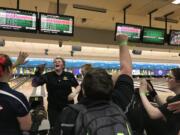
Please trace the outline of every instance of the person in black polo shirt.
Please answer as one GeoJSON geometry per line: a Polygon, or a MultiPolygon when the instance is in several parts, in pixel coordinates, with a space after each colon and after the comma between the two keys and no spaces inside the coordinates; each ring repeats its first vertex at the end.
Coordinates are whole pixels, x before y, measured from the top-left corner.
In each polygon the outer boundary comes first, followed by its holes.
{"type": "Polygon", "coordinates": [[[53,134],[53,128],[55,124],[57,119],[64,107],[65,107],[71,102],[69,101],[68,100],[68,95],[72,92],[71,87],[77,87],[78,85],[78,83],[73,74],[69,72],[65,72],[64,70],[65,66],[65,62],[63,58],[59,57],[56,57],[54,60],[54,71],[46,73],[42,75],[41,76],[44,67],[39,68],[39,69],[35,74],[35,76],[32,81],[32,86],[36,87],[40,85],[46,84],[46,86],[48,94],[48,99],[47,97],[48,103],[48,117],[50,124],[52,131],[51,129],[51,134],[53,134]]]}
{"type": "MultiPolygon", "coordinates": [[[[29,104],[26,98],[23,94],[12,89],[8,84],[9,79],[12,77],[12,72],[13,66],[9,56],[8,56],[4,54],[0,54],[0,135],[22,135],[22,131],[26,131],[30,130],[31,126],[31,117],[29,113],[30,108],[29,105],[29,104]]],[[[23,63],[23,62],[27,56],[27,54],[25,53],[20,53],[20,54],[15,65],[23,63]]]]}
{"type": "Polygon", "coordinates": [[[141,99],[144,106],[147,112],[151,119],[163,119],[166,123],[166,124],[168,135],[177,135],[180,129],[180,113],[173,113],[176,111],[172,110],[173,111],[168,110],[168,104],[173,102],[180,101],[180,68],[176,68],[171,70],[171,74],[168,80],[168,85],[170,90],[174,92],[177,95],[175,96],[169,100],[165,104],[161,105],[157,108],[150,104],[150,103],[145,95],[145,93],[147,89],[147,82],[144,80],[141,81],[140,89],[139,90],[141,99]]]}

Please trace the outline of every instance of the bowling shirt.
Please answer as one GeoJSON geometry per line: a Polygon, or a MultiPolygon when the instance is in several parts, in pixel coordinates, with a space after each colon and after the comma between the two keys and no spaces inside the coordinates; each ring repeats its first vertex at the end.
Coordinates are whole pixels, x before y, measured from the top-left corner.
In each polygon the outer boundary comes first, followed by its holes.
{"type": "Polygon", "coordinates": [[[26,116],[29,112],[30,109],[29,104],[25,96],[21,93],[15,90],[11,89],[8,83],[0,82],[0,135],[21,135],[21,132],[20,127],[18,122],[17,117],[21,117],[26,116]]]}
{"type": "Polygon", "coordinates": [[[48,94],[48,109],[49,107],[58,111],[59,110],[61,110],[70,103],[68,100],[68,95],[72,92],[71,87],[76,87],[78,86],[78,82],[77,81],[72,73],[63,71],[61,75],[56,74],[56,72],[54,71],[50,72],[49,72],[42,75],[36,74],[32,81],[32,85],[36,87],[37,86],[41,85],[46,84],[46,86],[48,94]]]}

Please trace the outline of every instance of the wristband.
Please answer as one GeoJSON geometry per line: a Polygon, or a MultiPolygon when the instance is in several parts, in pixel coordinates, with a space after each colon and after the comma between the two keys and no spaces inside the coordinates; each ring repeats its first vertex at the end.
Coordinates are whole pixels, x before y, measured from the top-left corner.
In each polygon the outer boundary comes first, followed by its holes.
{"type": "Polygon", "coordinates": [[[140,92],[141,97],[142,96],[146,96],[146,93],[144,92],[140,92]]]}
{"type": "Polygon", "coordinates": [[[140,92],[140,96],[141,95],[149,96],[149,93],[147,92],[140,92]]]}
{"type": "Polygon", "coordinates": [[[118,45],[121,46],[127,46],[128,42],[129,41],[126,40],[118,42],[118,45]]]}

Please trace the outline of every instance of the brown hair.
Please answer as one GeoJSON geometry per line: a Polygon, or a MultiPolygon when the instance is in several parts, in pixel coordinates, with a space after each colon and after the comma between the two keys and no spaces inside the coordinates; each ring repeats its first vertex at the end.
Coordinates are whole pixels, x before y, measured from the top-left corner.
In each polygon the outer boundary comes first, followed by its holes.
{"type": "Polygon", "coordinates": [[[91,70],[92,70],[92,65],[90,64],[85,64],[81,66],[81,73],[84,75],[91,70]]]}
{"type": "Polygon", "coordinates": [[[109,100],[111,97],[113,90],[113,82],[111,76],[105,71],[107,70],[101,69],[93,69],[89,71],[88,71],[85,76],[82,82],[82,87],[86,96],[89,98],[93,99],[102,100],[109,100]]]}
{"type": "Polygon", "coordinates": [[[5,70],[9,71],[9,68],[13,67],[12,66],[12,62],[8,55],[4,54],[0,54],[0,78],[2,76],[5,70]]]}
{"type": "Polygon", "coordinates": [[[64,66],[65,69],[65,61],[62,57],[58,56],[56,57],[55,57],[53,61],[57,60],[55,59],[60,59],[62,62],[64,66]]]}

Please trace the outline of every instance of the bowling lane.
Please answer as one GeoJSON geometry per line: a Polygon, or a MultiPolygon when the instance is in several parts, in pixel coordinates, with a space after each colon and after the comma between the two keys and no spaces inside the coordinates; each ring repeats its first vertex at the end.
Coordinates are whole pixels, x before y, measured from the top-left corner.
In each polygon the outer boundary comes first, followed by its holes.
{"type": "MultiPolygon", "coordinates": [[[[163,101],[166,101],[166,98],[169,96],[174,96],[175,94],[175,93],[169,90],[168,87],[167,79],[163,78],[152,78],[151,81],[154,87],[154,88],[157,92],[160,97],[163,101]]],[[[135,79],[134,82],[134,87],[137,88],[138,88],[140,84],[140,80],[142,79],[135,79]]]]}
{"type": "MultiPolygon", "coordinates": [[[[42,95],[44,96],[44,100],[45,108],[47,108],[47,97],[46,99],[47,95],[46,88],[45,86],[41,87],[42,86],[37,87],[36,90],[33,89],[36,89],[31,86],[31,79],[29,79],[29,80],[17,89],[19,91],[23,93],[27,98],[28,100],[31,95],[35,96],[33,95],[42,95]],[[45,95],[44,93],[45,91],[45,95]]],[[[168,96],[174,96],[175,94],[171,91],[168,89],[168,85],[165,79],[152,79],[152,83],[154,87],[157,91],[163,101],[165,101],[168,96]]],[[[141,80],[135,80],[134,82],[134,86],[137,87],[139,87],[140,81],[141,80]]]]}
{"type": "Polygon", "coordinates": [[[29,78],[25,77],[18,77],[14,79],[12,79],[9,81],[9,85],[12,86],[10,87],[14,89],[15,85],[16,87],[18,83],[19,84],[29,78]]]}
{"type": "Polygon", "coordinates": [[[45,108],[47,108],[47,102],[46,95],[47,95],[45,86],[43,86],[43,88],[41,86],[37,87],[36,89],[31,85],[32,79],[30,79],[22,85],[18,88],[17,87],[17,91],[18,91],[24,94],[27,98],[28,99],[28,101],[30,96],[39,95],[37,96],[41,95],[45,98],[44,99],[45,108]],[[45,89],[43,90],[45,93],[42,92],[42,89],[45,89]]]}
{"type": "Polygon", "coordinates": [[[18,88],[17,87],[17,91],[21,92],[22,93],[28,98],[29,98],[32,93],[33,87],[31,85],[31,81],[33,80],[30,79],[27,81],[22,85],[18,88]]]}

